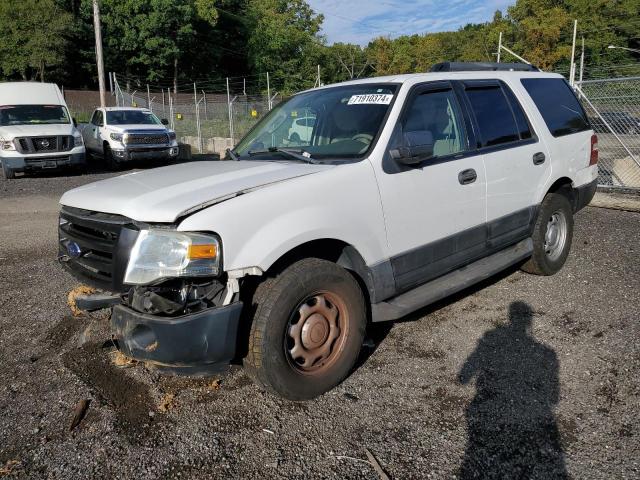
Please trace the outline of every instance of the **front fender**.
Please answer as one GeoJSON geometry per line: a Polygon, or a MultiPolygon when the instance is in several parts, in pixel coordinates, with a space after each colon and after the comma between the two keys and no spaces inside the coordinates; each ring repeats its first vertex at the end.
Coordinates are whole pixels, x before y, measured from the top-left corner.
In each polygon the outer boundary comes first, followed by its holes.
{"type": "Polygon", "coordinates": [[[387,258],[387,243],[380,199],[374,174],[370,163],[366,160],[357,163],[336,166],[312,174],[269,185],[209,207],[186,218],[177,228],[182,231],[208,231],[217,233],[222,238],[223,262],[225,271],[255,267],[266,270],[282,256],[294,248],[309,241],[329,238],[343,241],[353,246],[362,256],[367,265],[373,265],[387,258]]]}

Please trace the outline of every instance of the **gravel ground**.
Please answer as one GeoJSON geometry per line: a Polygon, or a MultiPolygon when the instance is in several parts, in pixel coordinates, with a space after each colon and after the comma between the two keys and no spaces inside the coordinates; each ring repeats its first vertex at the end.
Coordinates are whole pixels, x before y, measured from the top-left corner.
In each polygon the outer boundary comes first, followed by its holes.
{"type": "Polygon", "coordinates": [[[0,474],[29,478],[275,478],[378,478],[374,469],[365,459],[368,448],[391,478],[505,477],[510,478],[638,478],[640,474],[640,336],[639,213],[588,208],[577,214],[573,250],[564,269],[552,278],[535,277],[513,270],[413,316],[412,320],[376,328],[355,372],[335,390],[312,402],[292,403],[260,392],[237,366],[216,379],[188,379],[161,375],[138,364],[128,368],[115,367],[105,315],[71,317],[65,298],[76,282],[55,264],[57,200],[67,188],[107,177],[109,173],[70,177],[26,178],[0,184],[0,474]],[[84,398],[90,400],[87,416],[72,432],[70,426],[76,404],[84,398]]]}

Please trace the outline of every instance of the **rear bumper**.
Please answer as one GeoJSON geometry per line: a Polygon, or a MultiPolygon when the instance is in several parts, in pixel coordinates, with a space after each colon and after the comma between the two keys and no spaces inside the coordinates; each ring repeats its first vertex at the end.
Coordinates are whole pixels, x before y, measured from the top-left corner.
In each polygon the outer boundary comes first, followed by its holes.
{"type": "Polygon", "coordinates": [[[589,204],[593,198],[596,192],[597,186],[597,178],[589,183],[580,186],[576,188],[575,207],[575,212],[577,212],[589,204]]]}
{"type": "Polygon", "coordinates": [[[192,314],[175,317],[163,317],[139,313],[123,305],[118,305],[113,308],[111,319],[111,325],[120,350],[126,355],[138,360],[150,362],[178,373],[191,374],[198,374],[216,371],[227,364],[235,357],[236,351],[238,327],[243,304],[238,302],[226,306],[211,308],[192,314]]]}
{"type": "Polygon", "coordinates": [[[4,156],[0,157],[0,162],[7,168],[16,172],[22,172],[34,170],[44,170],[64,167],[84,165],[86,163],[84,146],[81,151],[60,153],[55,152],[45,155],[32,155],[4,156]]]}

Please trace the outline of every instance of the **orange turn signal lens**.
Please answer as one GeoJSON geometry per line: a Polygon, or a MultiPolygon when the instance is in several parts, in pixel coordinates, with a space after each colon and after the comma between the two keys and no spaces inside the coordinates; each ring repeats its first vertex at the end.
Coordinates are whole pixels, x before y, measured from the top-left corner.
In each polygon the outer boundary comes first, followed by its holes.
{"type": "Polygon", "coordinates": [[[211,259],[216,258],[217,254],[217,248],[215,244],[202,244],[198,245],[190,245],[188,248],[188,259],[211,259]]]}

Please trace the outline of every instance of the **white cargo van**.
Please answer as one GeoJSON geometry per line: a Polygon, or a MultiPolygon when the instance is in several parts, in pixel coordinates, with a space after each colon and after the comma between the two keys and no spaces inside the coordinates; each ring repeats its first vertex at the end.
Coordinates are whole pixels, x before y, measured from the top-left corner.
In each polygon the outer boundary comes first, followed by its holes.
{"type": "Polygon", "coordinates": [[[218,368],[221,363],[242,359],[247,372],[261,387],[292,400],[308,399],[325,392],[343,380],[356,362],[368,323],[399,319],[418,309],[461,290],[517,263],[530,274],[553,275],[563,266],[571,248],[574,216],[595,194],[598,170],[597,139],[574,92],[561,75],[540,72],[529,65],[481,64],[439,64],[432,73],[362,79],[303,92],[273,108],[228,155],[236,161],[200,162],[137,172],[87,185],[64,193],[59,221],[59,261],[85,282],[112,293],[83,298],[85,309],[113,306],[111,324],[118,348],[126,355],[180,372],[198,374],[218,368]],[[299,135],[294,122],[301,118],[313,118],[311,134],[299,135]]]}
{"type": "Polygon", "coordinates": [[[0,82],[0,161],[5,179],[13,179],[18,172],[65,167],[81,167],[85,165],[85,149],[81,134],[77,129],[60,90],[56,84],[30,82],[0,82]]]}

